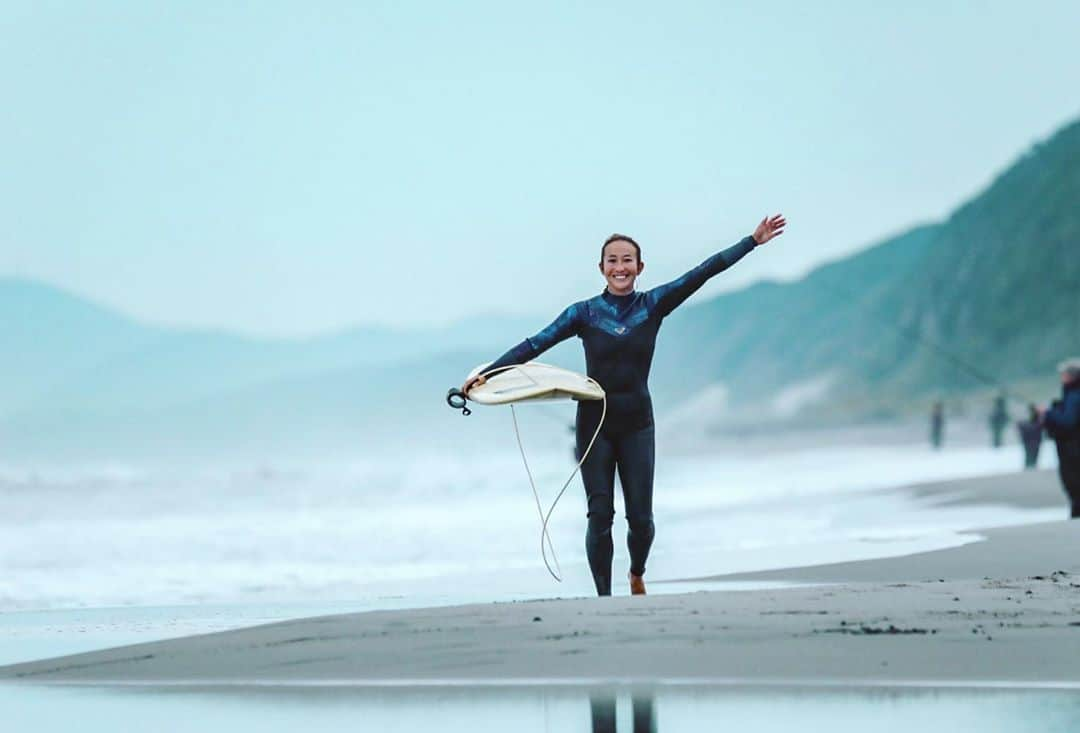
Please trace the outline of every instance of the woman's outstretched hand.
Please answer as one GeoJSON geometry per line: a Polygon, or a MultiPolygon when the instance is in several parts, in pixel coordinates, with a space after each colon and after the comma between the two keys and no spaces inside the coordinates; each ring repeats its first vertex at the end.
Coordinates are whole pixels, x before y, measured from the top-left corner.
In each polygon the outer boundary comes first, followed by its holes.
{"type": "Polygon", "coordinates": [[[773,215],[775,216],[763,218],[753,233],[753,238],[758,245],[764,244],[773,238],[782,234],[787,222],[781,214],[773,215]]]}

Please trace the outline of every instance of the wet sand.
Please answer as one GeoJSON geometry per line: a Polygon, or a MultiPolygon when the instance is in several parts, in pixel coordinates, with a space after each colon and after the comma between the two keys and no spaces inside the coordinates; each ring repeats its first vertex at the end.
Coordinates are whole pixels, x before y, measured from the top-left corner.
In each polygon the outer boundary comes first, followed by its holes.
{"type": "MultiPolygon", "coordinates": [[[[784,684],[973,684],[1080,687],[1080,524],[1064,520],[977,532],[983,540],[951,549],[893,558],[714,577],[719,590],[686,594],[482,604],[445,608],[363,613],[297,620],[240,630],[137,645],[0,668],[0,678],[49,683],[364,685],[641,682],[732,682],[784,684]],[[773,590],[722,590],[724,581],[767,580],[819,584],[773,590]]],[[[1065,506],[1053,472],[1039,472],[918,486],[905,490],[930,503],[1000,503],[1032,507],[1065,506]]]]}

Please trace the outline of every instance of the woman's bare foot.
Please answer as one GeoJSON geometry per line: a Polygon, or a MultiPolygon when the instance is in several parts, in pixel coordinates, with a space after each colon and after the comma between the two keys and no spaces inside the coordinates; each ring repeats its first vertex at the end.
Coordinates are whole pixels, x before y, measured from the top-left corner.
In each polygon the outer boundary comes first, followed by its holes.
{"type": "Polygon", "coordinates": [[[628,575],[631,593],[633,595],[646,595],[646,590],[643,578],[642,576],[638,576],[630,572],[628,575]]]}

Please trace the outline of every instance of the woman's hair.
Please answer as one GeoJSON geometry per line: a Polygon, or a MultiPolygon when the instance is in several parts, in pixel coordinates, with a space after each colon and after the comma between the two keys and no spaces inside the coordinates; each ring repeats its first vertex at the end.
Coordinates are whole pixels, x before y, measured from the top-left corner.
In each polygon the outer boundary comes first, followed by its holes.
{"type": "Polygon", "coordinates": [[[641,259],[641,248],[635,240],[625,234],[614,233],[607,238],[603,244],[601,251],[600,261],[602,264],[606,247],[609,244],[618,241],[624,241],[632,245],[635,249],[637,258],[640,263],[641,259]]]}

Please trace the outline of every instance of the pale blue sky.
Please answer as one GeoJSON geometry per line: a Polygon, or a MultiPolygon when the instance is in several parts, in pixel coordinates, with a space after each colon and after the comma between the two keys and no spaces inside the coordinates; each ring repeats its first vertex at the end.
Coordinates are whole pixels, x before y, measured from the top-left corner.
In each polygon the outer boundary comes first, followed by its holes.
{"type": "Polygon", "coordinates": [[[8,2],[0,21],[0,137],[0,274],[43,279],[152,322],[223,327],[261,334],[305,334],[362,323],[429,324],[482,312],[536,313],[539,326],[566,304],[599,292],[598,245],[612,230],[633,234],[645,248],[644,288],[669,279],[744,234],[767,212],[784,211],[790,232],[708,287],[710,295],[764,277],[788,278],[916,223],[940,217],[985,185],[1027,147],[1080,114],[1080,55],[1077,51],[1080,3],[1070,2],[825,2],[577,3],[241,2],[8,2]]]}

